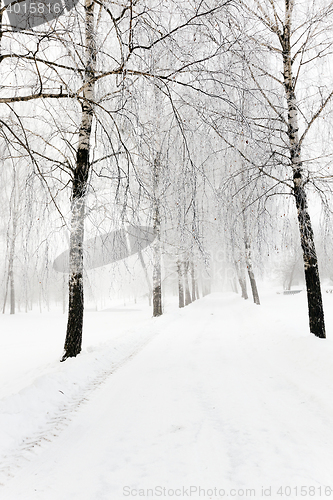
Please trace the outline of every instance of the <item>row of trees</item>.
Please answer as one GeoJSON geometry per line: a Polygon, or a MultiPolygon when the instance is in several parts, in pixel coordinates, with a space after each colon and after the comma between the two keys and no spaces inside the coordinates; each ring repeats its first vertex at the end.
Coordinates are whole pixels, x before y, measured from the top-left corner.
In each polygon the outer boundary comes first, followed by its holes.
{"type": "Polygon", "coordinates": [[[197,276],[201,276],[202,292],[207,293],[209,284],[205,276],[214,273],[217,263],[213,256],[222,253],[221,266],[233,268],[243,296],[247,299],[246,272],[249,277],[254,303],[261,304],[254,270],[267,262],[274,246],[279,245],[277,214],[289,212],[290,200],[294,200],[294,212],[297,216],[308,298],[310,331],[320,338],[326,337],[317,257],[312,224],[308,208],[308,193],[319,192],[329,218],[330,178],[330,153],[327,149],[333,88],[330,79],[332,3],[281,0],[237,1],[128,0],[121,2],[85,0],[67,13],[38,27],[13,31],[2,15],[0,61],[3,77],[0,92],[1,155],[3,162],[3,204],[6,216],[2,234],[6,255],[4,266],[4,308],[10,296],[11,313],[15,306],[14,262],[17,255],[38,255],[36,248],[44,247],[47,263],[50,241],[61,240],[61,230],[69,231],[69,296],[68,321],[63,360],[77,355],[81,350],[84,304],[84,264],[83,243],[86,235],[130,225],[151,226],[155,238],[149,256],[138,253],[152,299],[154,317],[162,314],[162,259],[172,261],[171,272],[176,273],[180,308],[199,296],[197,276]],[[27,245],[24,253],[18,251],[18,241],[27,245]]]}

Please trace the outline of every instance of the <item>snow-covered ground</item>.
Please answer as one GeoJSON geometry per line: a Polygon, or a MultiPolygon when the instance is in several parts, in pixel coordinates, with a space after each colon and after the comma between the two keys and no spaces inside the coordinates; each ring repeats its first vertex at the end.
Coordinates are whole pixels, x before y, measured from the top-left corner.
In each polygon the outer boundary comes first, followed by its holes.
{"type": "Polygon", "coordinates": [[[172,300],[161,318],[151,319],[148,307],[139,305],[103,312],[88,312],[85,319],[84,348],[80,357],[59,364],[64,338],[66,317],[57,313],[0,316],[0,439],[1,447],[0,500],[120,500],[124,498],[190,498],[194,499],[249,498],[333,498],[333,295],[324,293],[328,340],[317,339],[308,332],[306,294],[286,296],[271,291],[262,294],[260,307],[233,294],[212,294],[179,311],[172,300]]]}

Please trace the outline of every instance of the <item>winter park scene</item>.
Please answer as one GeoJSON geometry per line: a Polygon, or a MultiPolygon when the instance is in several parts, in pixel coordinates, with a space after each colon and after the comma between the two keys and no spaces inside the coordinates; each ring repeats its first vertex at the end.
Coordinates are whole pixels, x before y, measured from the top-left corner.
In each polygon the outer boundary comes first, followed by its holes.
{"type": "Polygon", "coordinates": [[[312,0],[5,0],[0,12],[1,113],[0,120],[0,251],[0,500],[31,500],[214,499],[333,499],[333,1],[312,0]]]}

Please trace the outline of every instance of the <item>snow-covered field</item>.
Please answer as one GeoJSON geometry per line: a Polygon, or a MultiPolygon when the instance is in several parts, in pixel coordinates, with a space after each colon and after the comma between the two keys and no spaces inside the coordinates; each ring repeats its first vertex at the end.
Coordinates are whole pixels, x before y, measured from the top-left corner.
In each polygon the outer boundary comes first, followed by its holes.
{"type": "Polygon", "coordinates": [[[86,312],[83,353],[78,357],[59,364],[64,340],[66,317],[59,313],[1,316],[0,357],[0,439],[1,447],[0,500],[120,500],[124,498],[213,498],[270,498],[274,499],[323,498],[333,496],[333,295],[324,294],[328,340],[319,340],[308,332],[305,292],[287,297],[270,290],[262,295],[260,308],[234,294],[212,294],[180,311],[171,300],[163,317],[152,319],[147,305],[135,305],[104,312],[86,312]]]}

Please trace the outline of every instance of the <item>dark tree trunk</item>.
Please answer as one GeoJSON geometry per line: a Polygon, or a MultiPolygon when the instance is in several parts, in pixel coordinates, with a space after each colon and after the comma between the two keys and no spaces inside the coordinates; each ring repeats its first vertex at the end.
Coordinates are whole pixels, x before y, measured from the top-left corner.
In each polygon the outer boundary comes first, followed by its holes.
{"type": "Polygon", "coordinates": [[[311,221],[307,207],[307,198],[304,188],[294,180],[294,191],[297,210],[302,251],[303,251],[304,270],[307,292],[308,308],[310,332],[320,338],[326,338],[323,306],[317,258],[311,221]]]}
{"type": "Polygon", "coordinates": [[[178,284],[178,288],[179,304],[179,308],[183,308],[185,304],[184,298],[184,294],[183,279],[182,266],[180,261],[178,261],[177,264],[178,284]]]}
{"type": "Polygon", "coordinates": [[[160,236],[161,224],[159,206],[160,202],[158,192],[159,194],[160,170],[161,166],[159,157],[157,157],[154,162],[153,171],[153,181],[154,203],[154,222],[153,226],[156,239],[153,247],[154,251],[153,286],[153,316],[156,317],[163,315],[162,304],[162,297],[161,274],[161,245],[160,236]]]}
{"type": "Polygon", "coordinates": [[[66,337],[64,348],[64,354],[61,361],[65,361],[67,358],[76,356],[81,352],[84,305],[83,274],[83,247],[84,231],[85,199],[88,182],[90,166],[89,162],[90,142],[93,118],[94,84],[96,53],[94,34],[94,2],[90,0],[85,0],[85,36],[86,50],[85,87],[83,92],[85,99],[82,103],[82,112],[79,133],[79,143],[77,153],[75,169],[73,173],[72,188],[72,212],[70,242],[69,271],[69,298],[68,319],[66,337]]]}
{"type": "Polygon", "coordinates": [[[258,291],[254,274],[252,264],[251,249],[250,244],[246,236],[245,239],[245,257],[248,273],[249,278],[252,292],[253,300],[255,304],[260,305],[260,303],[258,291]]]}
{"type": "Polygon", "coordinates": [[[65,353],[63,357],[63,361],[69,357],[76,357],[81,351],[82,339],[83,317],[84,303],[83,282],[82,273],[76,273],[70,277],[69,284],[69,309],[66,339],[64,349],[65,349],[65,353]]]}
{"type": "Polygon", "coordinates": [[[254,303],[258,305],[260,305],[260,301],[258,291],[254,274],[252,268],[248,267],[248,274],[249,276],[252,293],[254,303]]]}
{"type": "MultiPolygon", "coordinates": [[[[162,307],[162,300],[161,285],[160,283],[154,287],[153,292],[153,316],[156,317],[160,316],[163,314],[162,307]]],[[[155,276],[155,280],[160,282],[160,278],[159,276],[155,276]]]]}
{"type": "Polygon", "coordinates": [[[287,134],[289,142],[290,161],[293,174],[293,188],[297,213],[301,244],[303,255],[304,269],[307,292],[309,321],[310,331],[319,338],[326,338],[324,316],[317,257],[312,226],[307,204],[307,197],[304,186],[304,179],[301,155],[301,141],[299,138],[298,109],[295,91],[295,80],[293,76],[293,59],[291,53],[291,16],[294,3],[290,2],[287,7],[288,11],[284,28],[283,36],[280,40],[282,48],[284,86],[288,112],[288,125],[287,134]]]}
{"type": "Polygon", "coordinates": [[[162,307],[162,299],[161,276],[161,266],[160,262],[155,262],[153,274],[153,316],[156,317],[160,316],[163,314],[162,307]]]}
{"type": "Polygon", "coordinates": [[[75,172],[73,187],[72,218],[72,223],[70,239],[70,264],[69,287],[69,296],[68,317],[66,337],[64,348],[65,351],[62,360],[63,361],[70,357],[75,357],[81,352],[84,306],[83,269],[83,250],[84,228],[84,210],[85,206],[84,199],[84,194],[87,184],[87,178],[78,183],[76,178],[82,167],[85,171],[85,162],[79,169],[78,167],[82,164],[78,162],[78,166],[75,172]]]}

